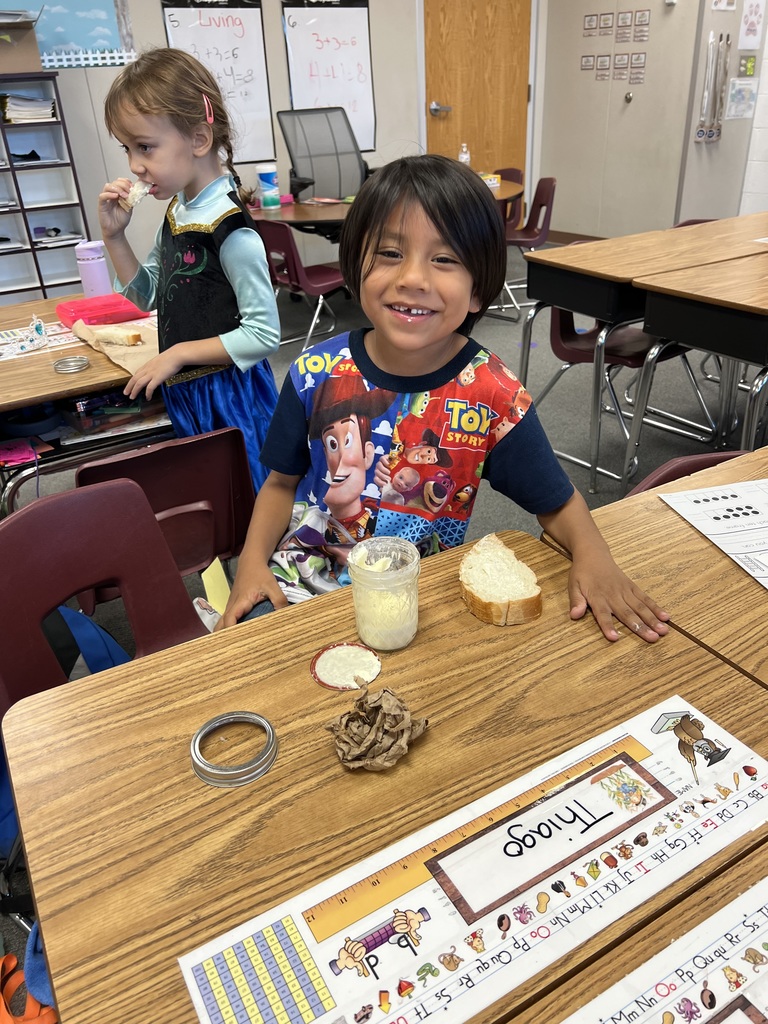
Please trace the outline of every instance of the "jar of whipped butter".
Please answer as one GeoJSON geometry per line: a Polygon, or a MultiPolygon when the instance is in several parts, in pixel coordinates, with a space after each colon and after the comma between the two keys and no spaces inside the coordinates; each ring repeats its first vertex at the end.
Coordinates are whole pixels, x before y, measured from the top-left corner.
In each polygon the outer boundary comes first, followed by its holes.
{"type": "Polygon", "coordinates": [[[407,646],[416,634],[418,623],[418,579],[420,568],[420,557],[416,546],[403,538],[382,536],[367,539],[355,545],[348,558],[348,569],[352,584],[357,632],[362,642],[372,648],[383,651],[394,650],[407,646]]]}

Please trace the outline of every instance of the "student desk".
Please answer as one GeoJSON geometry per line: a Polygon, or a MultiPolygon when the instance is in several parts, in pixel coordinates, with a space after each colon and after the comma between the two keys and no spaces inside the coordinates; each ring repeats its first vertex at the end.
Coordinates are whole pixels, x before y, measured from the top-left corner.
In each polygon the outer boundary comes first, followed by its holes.
{"type": "MultiPolygon", "coordinates": [[[[7,412],[45,402],[100,392],[124,386],[131,375],[85,343],[71,348],[47,350],[0,362],[0,412],[7,412]],[[91,364],[83,371],[72,374],[57,373],[52,366],[57,358],[86,354],[91,364]]],[[[15,495],[25,480],[39,473],[49,473],[76,466],[103,453],[113,453],[130,450],[141,444],[174,436],[172,428],[155,427],[109,438],[84,440],[82,444],[56,450],[41,457],[37,464],[28,464],[0,471],[0,482],[3,486],[0,502],[0,515],[13,510],[15,495]]],[[[0,331],[28,326],[34,316],[39,316],[46,323],[56,322],[56,306],[65,299],[82,298],[81,294],[0,307],[0,331]]]]}
{"type": "MultiPolygon", "coordinates": [[[[635,279],[634,285],[644,290],[646,297],[644,330],[656,336],[672,338],[677,342],[726,357],[721,371],[720,410],[718,421],[718,444],[724,442],[734,420],[738,367],[741,362],[756,364],[762,367],[768,364],[768,252],[728,260],[725,264],[720,263],[684,269],[635,279]]],[[[759,412],[758,403],[764,380],[759,374],[754,388],[750,393],[742,433],[741,448],[753,449],[759,412]]],[[[630,434],[628,449],[634,449],[637,440],[634,428],[630,434]]]]}
{"type": "MultiPolygon", "coordinates": [[[[176,957],[432,822],[677,692],[765,757],[768,693],[711,653],[674,629],[660,644],[647,645],[630,633],[614,644],[605,641],[591,618],[569,621],[565,558],[528,534],[503,534],[537,573],[545,596],[542,618],[507,630],[480,623],[462,605],[457,578],[460,548],[424,560],[420,582],[420,631],[407,649],[382,655],[383,669],[374,687],[390,686],[431,724],[403,761],[385,773],[347,772],[339,763],[325,723],[352,707],[353,695],[320,689],[309,676],[310,659],[326,643],[356,638],[350,589],[335,593],[21,701],[4,718],[3,731],[30,877],[61,1017],[66,1024],[101,1024],[105,1005],[114,1020],[192,1024],[196,1018],[176,957]],[[258,782],[233,790],[210,789],[196,778],[190,765],[190,739],[201,724],[223,711],[255,709],[273,724],[281,747],[273,768],[258,782]],[[736,687],[749,700],[750,714],[732,697],[736,687]]],[[[474,1018],[483,1024],[499,1021],[572,977],[709,879],[752,855],[768,838],[768,826],[753,830],[474,1018]]]]}
{"type": "Polygon", "coordinates": [[[657,496],[659,492],[685,491],[739,481],[768,478],[768,449],[763,448],[650,491],[635,495],[593,511],[592,516],[610,546],[617,562],[645,592],[650,594],[669,612],[676,627],[764,686],[768,688],[768,591],[657,496]]]}
{"type": "MultiPolygon", "coordinates": [[[[729,218],[681,228],[661,230],[524,254],[528,264],[528,294],[538,302],[529,312],[524,323],[519,376],[524,384],[527,378],[532,324],[538,313],[548,306],[557,306],[607,323],[596,344],[593,372],[590,430],[590,492],[596,491],[600,425],[599,410],[602,390],[604,345],[610,331],[621,324],[644,319],[647,291],[642,281],[653,275],[657,282],[669,273],[686,268],[703,268],[711,264],[710,277],[717,278],[725,261],[768,251],[768,213],[758,213],[741,217],[729,218]]],[[[709,345],[720,345],[709,349],[729,356],[732,328],[724,333],[708,332],[709,345]]],[[[661,336],[698,347],[695,341],[687,341],[673,333],[662,332],[661,336]]]]}
{"type": "MultiPolygon", "coordinates": [[[[64,350],[46,350],[17,358],[0,361],[0,413],[43,402],[121,386],[128,382],[130,375],[102,354],[85,344],[64,350]],[[54,371],[53,364],[56,359],[71,355],[87,355],[91,364],[84,371],[74,374],[61,374],[54,371]]],[[[34,316],[39,316],[45,323],[57,322],[56,306],[66,299],[79,299],[83,295],[74,295],[61,298],[38,300],[7,306],[0,306],[0,330],[27,327],[34,316]]]]}
{"type": "MultiPolygon", "coordinates": [[[[283,204],[278,208],[271,208],[267,211],[254,207],[249,207],[249,212],[254,220],[279,220],[289,224],[296,229],[320,234],[337,243],[340,228],[350,209],[352,204],[343,202],[318,204],[308,202],[283,204]]],[[[524,192],[524,185],[503,180],[499,186],[489,190],[498,203],[502,215],[508,201],[519,197],[524,192]]]]}
{"type": "MultiPolygon", "coordinates": [[[[647,961],[650,957],[667,949],[671,943],[710,919],[720,910],[736,899],[752,885],[768,875],[768,847],[762,845],[747,858],[728,868],[718,878],[710,880],[686,900],[674,903],[665,908],[656,919],[645,925],[615,948],[602,956],[585,971],[579,972],[565,984],[558,986],[514,1017],[515,1024],[559,1024],[647,961]]],[[[732,1010],[726,1018],[702,1014],[701,1019],[722,1020],[746,1023],[756,1018],[732,1010]]],[[[660,1024],[663,1013],[649,1010],[645,1019],[653,1024],[660,1024]]],[[[710,970],[713,977],[723,966],[715,963],[710,970]]],[[[742,960],[740,964],[745,970],[751,970],[742,960]]],[[[685,1020],[682,1016],[674,1015],[677,1021],[685,1020]]]]}
{"type": "Polygon", "coordinates": [[[329,204],[295,203],[282,204],[279,208],[271,208],[266,211],[256,207],[248,207],[249,213],[254,220],[277,220],[289,224],[298,230],[320,234],[332,242],[338,242],[338,234],[351,204],[340,202],[329,204]]]}

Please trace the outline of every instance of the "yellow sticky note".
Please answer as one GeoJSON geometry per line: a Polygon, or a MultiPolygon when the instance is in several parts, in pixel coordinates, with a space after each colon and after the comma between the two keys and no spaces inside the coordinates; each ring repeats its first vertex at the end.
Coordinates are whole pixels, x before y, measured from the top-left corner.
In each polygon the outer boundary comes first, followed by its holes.
{"type": "Polygon", "coordinates": [[[223,566],[217,557],[206,570],[202,571],[201,576],[208,601],[219,614],[224,613],[230,592],[230,587],[223,566]]]}

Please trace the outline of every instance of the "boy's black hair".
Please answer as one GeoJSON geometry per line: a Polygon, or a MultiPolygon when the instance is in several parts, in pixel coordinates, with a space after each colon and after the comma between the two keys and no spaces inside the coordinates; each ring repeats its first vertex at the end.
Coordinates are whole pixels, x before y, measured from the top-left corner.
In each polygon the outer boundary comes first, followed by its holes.
{"type": "Polygon", "coordinates": [[[387,222],[394,210],[418,204],[459,258],[471,276],[480,308],[477,313],[469,313],[457,332],[466,336],[503,288],[506,271],[506,243],[504,225],[497,203],[489,188],[477,174],[459,162],[439,155],[426,154],[398,159],[375,171],[363,184],[343,224],[339,249],[340,268],[353,298],[359,301],[361,283],[370,271],[374,254],[379,245],[387,222]]]}

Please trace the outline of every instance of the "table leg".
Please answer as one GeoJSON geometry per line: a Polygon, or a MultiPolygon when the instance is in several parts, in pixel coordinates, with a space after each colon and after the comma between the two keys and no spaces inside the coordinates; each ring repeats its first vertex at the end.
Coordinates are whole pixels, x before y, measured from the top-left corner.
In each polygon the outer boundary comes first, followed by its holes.
{"type": "Polygon", "coordinates": [[[754,450],[756,441],[756,435],[762,414],[765,410],[766,399],[762,392],[768,382],[768,366],[764,366],[755,377],[750,388],[741,438],[741,450],[754,450]]]}
{"type": "Polygon", "coordinates": [[[530,354],[533,323],[539,313],[544,309],[549,308],[549,304],[539,302],[529,309],[523,322],[519,371],[517,376],[521,383],[526,387],[530,354]]]}
{"type": "Polygon", "coordinates": [[[597,493],[597,481],[601,423],[601,410],[605,363],[605,343],[612,330],[620,325],[614,324],[606,324],[600,332],[596,340],[593,361],[593,381],[590,426],[590,462],[589,493],[597,493]]]}
{"type": "Polygon", "coordinates": [[[738,384],[741,377],[741,363],[737,360],[723,356],[721,360],[721,373],[720,378],[717,429],[715,448],[719,449],[726,447],[727,440],[733,430],[736,416],[736,403],[738,384]]]}

